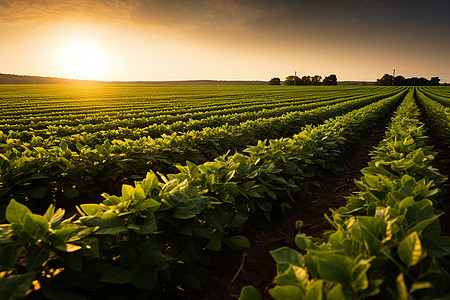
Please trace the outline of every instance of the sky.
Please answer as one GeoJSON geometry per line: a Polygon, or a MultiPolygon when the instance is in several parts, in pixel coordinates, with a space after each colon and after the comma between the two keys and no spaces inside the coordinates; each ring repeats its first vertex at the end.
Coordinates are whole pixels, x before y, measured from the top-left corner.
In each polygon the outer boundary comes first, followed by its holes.
{"type": "Polygon", "coordinates": [[[0,73],[6,73],[84,79],[133,81],[138,80],[187,80],[204,79],[227,80],[268,80],[273,77],[284,78],[297,72],[298,76],[336,74],[339,81],[350,80],[374,81],[396,68],[396,75],[423,77],[440,76],[441,83],[450,81],[450,0],[413,1],[397,0],[342,0],[338,1],[268,0],[95,0],[0,0],[0,73]]]}

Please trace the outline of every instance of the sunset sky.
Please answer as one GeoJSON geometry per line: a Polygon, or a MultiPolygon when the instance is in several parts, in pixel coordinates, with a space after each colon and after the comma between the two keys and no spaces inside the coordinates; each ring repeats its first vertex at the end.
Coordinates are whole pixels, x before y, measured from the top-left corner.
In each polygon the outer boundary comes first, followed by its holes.
{"type": "Polygon", "coordinates": [[[99,80],[179,80],[202,79],[233,80],[268,80],[273,77],[283,78],[297,71],[298,76],[336,74],[339,80],[360,80],[373,81],[396,68],[396,75],[424,77],[439,76],[442,82],[450,82],[450,0],[413,1],[399,0],[384,1],[366,0],[317,1],[289,0],[282,1],[264,0],[68,0],[0,0],[0,73],[8,73],[99,80]]]}

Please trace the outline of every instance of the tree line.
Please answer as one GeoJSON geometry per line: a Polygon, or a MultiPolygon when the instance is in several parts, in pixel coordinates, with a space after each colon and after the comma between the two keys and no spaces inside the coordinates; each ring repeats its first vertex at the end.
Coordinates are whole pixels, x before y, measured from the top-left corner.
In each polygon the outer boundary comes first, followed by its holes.
{"type": "Polygon", "coordinates": [[[433,77],[429,80],[423,77],[417,78],[419,77],[416,77],[406,78],[402,76],[396,76],[394,79],[393,75],[388,74],[384,74],[384,76],[376,81],[375,85],[385,86],[389,86],[393,85],[398,86],[439,86],[440,84],[440,78],[438,77],[433,77]]]}
{"type": "Polygon", "coordinates": [[[86,80],[70,79],[61,78],[53,77],[48,77],[36,76],[24,75],[8,74],[0,73],[0,84],[76,84],[97,83],[101,83],[101,81],[86,80]]]}
{"type": "MultiPolygon", "coordinates": [[[[300,78],[300,77],[292,75],[287,76],[284,82],[284,85],[337,85],[337,79],[336,75],[332,74],[328,76],[326,76],[322,81],[322,77],[318,75],[312,76],[304,76],[300,78]]],[[[281,85],[281,81],[279,77],[274,77],[267,83],[270,85],[281,85]]]]}

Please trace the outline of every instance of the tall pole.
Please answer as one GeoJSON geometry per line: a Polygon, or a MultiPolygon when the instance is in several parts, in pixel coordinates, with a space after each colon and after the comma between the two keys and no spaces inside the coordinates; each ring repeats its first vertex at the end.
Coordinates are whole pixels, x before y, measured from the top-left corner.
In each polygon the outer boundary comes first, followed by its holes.
{"type": "Polygon", "coordinates": [[[395,76],[395,67],[393,70],[392,86],[394,86],[395,76]]]}
{"type": "Polygon", "coordinates": [[[295,70],[294,75],[295,73],[294,78],[294,87],[296,84],[296,79],[297,75],[296,77],[297,72],[295,70]]]}

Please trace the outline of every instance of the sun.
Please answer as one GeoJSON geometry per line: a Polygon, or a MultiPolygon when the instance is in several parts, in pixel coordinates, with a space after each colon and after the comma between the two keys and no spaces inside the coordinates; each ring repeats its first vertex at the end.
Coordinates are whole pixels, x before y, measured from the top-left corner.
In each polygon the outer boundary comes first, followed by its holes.
{"type": "Polygon", "coordinates": [[[66,73],[68,77],[76,79],[98,79],[105,73],[107,65],[107,60],[106,53],[95,43],[88,41],[72,41],[64,46],[62,50],[61,61],[66,73]]]}

